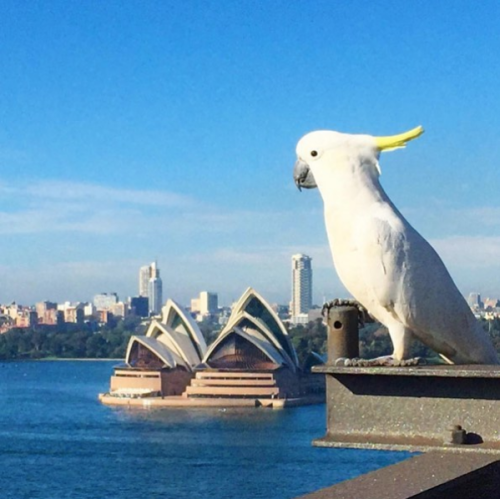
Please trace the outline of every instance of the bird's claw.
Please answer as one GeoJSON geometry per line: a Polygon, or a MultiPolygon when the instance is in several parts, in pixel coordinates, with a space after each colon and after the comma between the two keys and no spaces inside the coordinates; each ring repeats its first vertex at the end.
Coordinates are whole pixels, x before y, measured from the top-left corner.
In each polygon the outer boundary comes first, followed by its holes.
{"type": "Polygon", "coordinates": [[[385,356],[372,359],[352,358],[353,359],[345,358],[339,358],[334,361],[334,366],[343,367],[407,367],[420,365],[425,363],[423,359],[419,357],[399,360],[391,356],[385,356]]]}
{"type": "Polygon", "coordinates": [[[369,314],[367,310],[357,301],[353,299],[340,299],[336,298],[324,304],[322,308],[322,315],[326,321],[331,308],[338,307],[352,306],[358,310],[358,320],[361,327],[363,327],[366,322],[370,323],[375,321],[369,314]]]}

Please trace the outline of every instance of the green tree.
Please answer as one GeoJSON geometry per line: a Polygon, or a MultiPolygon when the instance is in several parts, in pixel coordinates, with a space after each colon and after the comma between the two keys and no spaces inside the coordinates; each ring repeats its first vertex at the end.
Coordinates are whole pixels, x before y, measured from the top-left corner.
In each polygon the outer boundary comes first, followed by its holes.
{"type": "Polygon", "coordinates": [[[317,319],[316,321],[312,321],[305,325],[296,325],[289,330],[289,334],[292,344],[296,351],[299,362],[299,364],[303,364],[310,352],[315,352],[321,354],[326,354],[326,343],[327,337],[326,326],[322,323],[322,319],[317,319]]]}

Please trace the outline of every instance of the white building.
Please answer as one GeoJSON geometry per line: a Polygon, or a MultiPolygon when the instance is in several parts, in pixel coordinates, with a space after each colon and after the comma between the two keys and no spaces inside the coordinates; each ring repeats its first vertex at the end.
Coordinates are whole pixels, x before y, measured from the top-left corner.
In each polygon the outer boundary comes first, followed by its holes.
{"type": "Polygon", "coordinates": [[[126,317],[129,313],[129,307],[127,303],[123,302],[118,302],[110,308],[110,312],[116,317],[126,317]]]}
{"type": "Polygon", "coordinates": [[[151,266],[148,265],[140,267],[139,272],[139,296],[148,297],[149,281],[151,277],[151,266]]]}
{"type": "Polygon", "coordinates": [[[216,316],[218,313],[218,297],[217,293],[210,292],[206,291],[202,291],[199,296],[199,297],[191,299],[190,310],[192,314],[196,314],[196,320],[201,321],[208,316],[216,316]]]}
{"type": "Polygon", "coordinates": [[[117,293],[102,293],[94,296],[93,302],[96,309],[99,310],[109,310],[119,301],[117,293]]]}
{"type": "Polygon", "coordinates": [[[71,306],[71,302],[67,301],[63,303],[58,303],[57,306],[57,310],[60,311],[65,312],[67,308],[70,308],[71,306]]]}
{"type": "Polygon", "coordinates": [[[84,315],[87,317],[91,316],[96,312],[96,308],[93,304],[93,303],[88,302],[90,303],[86,303],[84,307],[84,315]]]}
{"type": "Polygon", "coordinates": [[[155,315],[159,314],[161,312],[162,304],[162,281],[160,277],[160,272],[155,261],[150,265],[151,275],[148,284],[149,310],[150,314],[155,315]]]}
{"type": "Polygon", "coordinates": [[[190,310],[192,314],[196,313],[197,315],[200,311],[200,299],[198,298],[192,298],[190,304],[190,310]]]}
{"type": "Polygon", "coordinates": [[[206,291],[201,291],[199,299],[199,313],[202,315],[215,315],[218,311],[218,297],[217,293],[210,292],[206,291]]]}
{"type": "Polygon", "coordinates": [[[292,322],[295,322],[310,310],[312,306],[312,267],[311,263],[312,259],[308,256],[303,254],[297,254],[292,256],[292,297],[290,307],[291,318],[292,322]]]}

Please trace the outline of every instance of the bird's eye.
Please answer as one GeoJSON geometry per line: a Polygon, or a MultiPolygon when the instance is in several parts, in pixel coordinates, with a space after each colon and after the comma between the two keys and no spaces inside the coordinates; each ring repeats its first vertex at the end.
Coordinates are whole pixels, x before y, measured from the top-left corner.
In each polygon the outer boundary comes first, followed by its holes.
{"type": "Polygon", "coordinates": [[[313,151],[312,150],[310,154],[312,157],[316,157],[318,154],[318,152],[314,150],[313,151]]]}

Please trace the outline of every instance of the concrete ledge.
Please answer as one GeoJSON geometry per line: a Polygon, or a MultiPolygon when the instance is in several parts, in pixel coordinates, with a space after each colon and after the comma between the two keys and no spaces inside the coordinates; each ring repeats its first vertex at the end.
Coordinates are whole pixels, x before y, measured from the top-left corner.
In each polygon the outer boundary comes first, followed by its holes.
{"type": "Polygon", "coordinates": [[[388,466],[381,469],[301,497],[303,499],[459,499],[492,499],[500,496],[500,462],[496,457],[481,455],[454,455],[434,452],[415,457],[394,465],[388,466]]]}
{"type": "Polygon", "coordinates": [[[312,442],[313,446],[319,447],[348,448],[375,450],[420,452],[434,452],[438,450],[455,453],[459,453],[500,454],[500,445],[492,442],[487,445],[481,444],[461,445],[455,444],[444,444],[442,439],[418,438],[386,436],[372,435],[368,437],[365,435],[359,435],[329,434],[312,442]]]}
{"type": "Polygon", "coordinates": [[[399,367],[344,367],[325,364],[312,367],[313,372],[327,374],[346,374],[351,375],[355,374],[375,376],[381,376],[426,377],[469,378],[500,378],[500,366],[478,365],[430,365],[399,367]]]}

